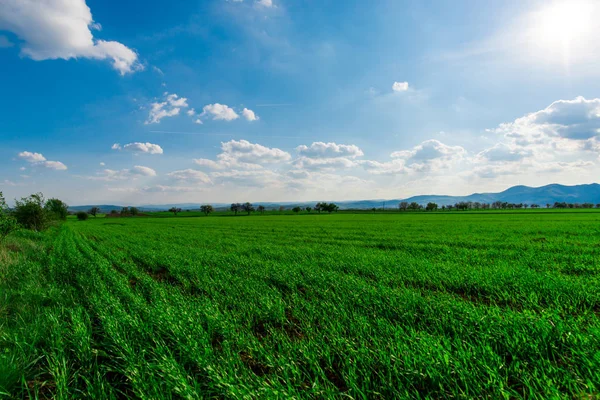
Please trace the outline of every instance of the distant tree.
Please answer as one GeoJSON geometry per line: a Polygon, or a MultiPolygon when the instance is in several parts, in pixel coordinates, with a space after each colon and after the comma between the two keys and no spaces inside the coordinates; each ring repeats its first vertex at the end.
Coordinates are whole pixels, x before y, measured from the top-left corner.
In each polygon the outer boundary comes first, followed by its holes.
{"type": "Polygon", "coordinates": [[[11,233],[19,228],[19,225],[14,217],[9,214],[7,205],[4,197],[2,192],[0,192],[0,243],[11,233]]]}
{"type": "Polygon", "coordinates": [[[582,206],[582,208],[592,208],[595,206],[591,203],[583,203],[582,206]]]}
{"type": "Polygon", "coordinates": [[[339,205],[338,207],[335,203],[321,203],[321,209],[324,211],[328,211],[326,212],[330,213],[335,211],[336,213],[339,209],[339,205]]]}
{"type": "Polygon", "coordinates": [[[550,208],[551,205],[548,203],[546,204],[546,208],[550,208]]]}
{"type": "Polygon", "coordinates": [[[257,208],[257,210],[260,214],[264,214],[265,210],[265,207],[263,205],[259,205],[257,208]]]}
{"type": "Polygon", "coordinates": [[[312,211],[312,207],[308,206],[305,208],[308,213],[310,213],[312,211]]]}
{"type": "Polygon", "coordinates": [[[129,216],[130,214],[129,207],[123,207],[120,213],[121,216],[129,216]]]}
{"type": "Polygon", "coordinates": [[[292,211],[297,214],[302,210],[301,207],[297,206],[296,206],[292,208],[292,211]]]}
{"type": "Polygon", "coordinates": [[[135,207],[130,207],[129,211],[132,216],[137,216],[139,213],[139,209],[135,207]]]}
{"type": "Polygon", "coordinates": [[[408,209],[415,211],[415,210],[419,210],[422,206],[421,206],[416,202],[412,202],[408,205],[408,209]]]}
{"type": "Polygon", "coordinates": [[[250,215],[250,213],[255,211],[255,209],[253,205],[251,203],[247,202],[243,204],[242,203],[241,209],[246,212],[247,212],[248,215],[250,215]]]}
{"type": "Polygon", "coordinates": [[[241,205],[240,203],[232,203],[230,207],[230,210],[235,213],[236,216],[239,210],[240,211],[242,206],[241,205]]]}
{"type": "Polygon", "coordinates": [[[315,206],[314,208],[320,215],[321,211],[324,211],[323,204],[324,203],[318,202],[315,206]]]}
{"type": "Polygon", "coordinates": [[[173,213],[175,217],[178,213],[182,211],[181,208],[173,207],[168,210],[168,211],[173,213]]]}
{"type": "Polygon", "coordinates": [[[27,229],[38,231],[45,229],[48,221],[47,214],[44,208],[45,202],[43,195],[44,194],[38,193],[15,201],[15,205],[13,215],[17,222],[22,226],[27,229]]]}
{"type": "Polygon", "coordinates": [[[441,208],[442,211],[445,211],[446,210],[446,206],[444,204],[441,208]]]}
{"type": "Polygon", "coordinates": [[[88,219],[88,213],[87,213],[83,211],[80,211],[76,213],[76,216],[79,221],[84,221],[88,219]]]}
{"type": "Polygon", "coordinates": [[[600,208],[600,203],[598,203],[597,205],[596,203],[596,208],[600,208]]]}
{"type": "Polygon", "coordinates": [[[565,202],[555,202],[553,206],[553,208],[568,208],[568,204],[565,202]]]}
{"type": "Polygon", "coordinates": [[[429,202],[426,207],[426,211],[433,211],[437,210],[438,206],[437,204],[433,202],[429,202]]]}
{"type": "Polygon", "coordinates": [[[91,215],[95,217],[101,211],[99,207],[95,206],[91,208],[89,208],[91,209],[87,212],[91,215]]]}
{"type": "Polygon", "coordinates": [[[202,212],[207,216],[214,211],[213,206],[211,205],[202,205],[200,208],[201,212],[202,212]]]}
{"type": "Polygon", "coordinates": [[[531,204],[530,207],[530,208],[535,209],[539,208],[539,205],[534,203],[535,204],[531,204]]]}
{"type": "Polygon", "coordinates": [[[117,215],[118,213],[118,211],[114,209],[110,211],[110,214],[113,215],[117,215]]]}
{"type": "Polygon", "coordinates": [[[47,200],[44,206],[44,210],[48,213],[48,218],[54,220],[66,220],[68,213],[68,205],[62,201],[56,198],[52,198],[47,200]]]}
{"type": "Polygon", "coordinates": [[[280,206],[279,209],[280,214],[281,212],[285,211],[285,207],[284,206],[280,206]]]}
{"type": "Polygon", "coordinates": [[[404,201],[399,203],[399,210],[402,211],[406,211],[408,209],[409,205],[409,203],[404,201]]]}
{"type": "Polygon", "coordinates": [[[481,208],[482,206],[483,205],[479,202],[473,202],[472,205],[473,208],[477,210],[481,208]]]}

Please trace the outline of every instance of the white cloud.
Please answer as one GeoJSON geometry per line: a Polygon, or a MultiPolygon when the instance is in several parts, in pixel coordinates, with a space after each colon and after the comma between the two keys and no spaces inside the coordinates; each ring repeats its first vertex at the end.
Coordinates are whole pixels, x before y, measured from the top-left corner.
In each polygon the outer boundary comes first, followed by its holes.
{"type": "Polygon", "coordinates": [[[198,117],[195,121],[194,119],[194,123],[197,124],[203,124],[203,123],[198,117]]]}
{"type": "Polygon", "coordinates": [[[226,105],[224,105],[217,103],[213,103],[215,104],[210,104],[203,107],[203,111],[200,116],[212,115],[212,120],[221,120],[230,121],[239,118],[239,115],[231,108],[226,105]]]}
{"type": "Polygon", "coordinates": [[[462,146],[448,146],[435,139],[431,139],[421,143],[410,150],[392,152],[391,157],[405,160],[407,165],[412,167],[414,169],[419,169],[419,165],[428,165],[437,164],[436,167],[442,167],[449,163],[461,160],[466,156],[467,152],[462,146]]]}
{"type": "Polygon", "coordinates": [[[188,98],[180,97],[176,94],[170,94],[166,92],[164,94],[164,101],[151,103],[151,107],[148,118],[145,123],[146,124],[160,123],[160,120],[166,117],[178,116],[182,108],[188,108],[187,99],[188,98]]]}
{"type": "Polygon", "coordinates": [[[196,109],[193,108],[189,109],[186,113],[187,115],[192,117],[193,116],[195,115],[195,110],[196,109]]]}
{"type": "Polygon", "coordinates": [[[395,92],[404,92],[408,90],[409,89],[409,85],[408,82],[394,82],[392,86],[392,90],[395,92]]]}
{"type": "Polygon", "coordinates": [[[57,170],[67,170],[67,166],[61,162],[59,161],[46,161],[40,164],[47,168],[57,170]]]}
{"type": "Polygon", "coordinates": [[[41,153],[37,153],[33,152],[23,151],[18,154],[18,156],[28,162],[33,163],[37,163],[41,162],[46,161],[46,159],[41,153]]]}
{"type": "Polygon", "coordinates": [[[110,59],[114,68],[122,75],[144,69],[143,65],[139,62],[137,53],[119,42],[99,40],[95,39],[91,31],[101,29],[99,24],[94,23],[91,12],[84,0],[46,0],[42,1],[30,0],[4,0],[0,5],[0,30],[6,30],[14,33],[24,42],[21,46],[21,54],[37,61],[52,59],[88,58],[93,59],[110,59]]]}
{"type": "Polygon", "coordinates": [[[184,170],[180,170],[169,173],[166,175],[176,180],[186,181],[190,181],[204,183],[212,183],[210,177],[205,173],[201,171],[190,169],[186,169],[184,170]]]}
{"type": "Polygon", "coordinates": [[[477,154],[474,161],[483,162],[514,162],[523,160],[525,158],[529,157],[533,154],[529,151],[513,147],[503,143],[498,143],[492,147],[485,150],[477,154]]]}
{"type": "Polygon", "coordinates": [[[501,124],[494,132],[501,133],[513,140],[519,145],[523,146],[542,143],[545,139],[554,137],[575,140],[585,140],[600,136],[600,98],[588,100],[581,96],[571,100],[557,100],[543,110],[528,114],[509,123],[501,124]]]}
{"type": "Polygon", "coordinates": [[[212,179],[221,184],[231,183],[237,186],[256,187],[281,187],[282,185],[281,176],[274,171],[268,169],[252,170],[242,170],[232,169],[232,170],[213,172],[210,175],[212,179]]]}
{"type": "Polygon", "coordinates": [[[342,157],[353,158],[365,155],[357,145],[341,145],[331,142],[327,143],[321,142],[313,142],[310,146],[302,145],[297,147],[296,149],[301,156],[312,158],[329,158],[342,157]]]}
{"type": "Polygon", "coordinates": [[[259,120],[259,117],[251,110],[247,108],[244,108],[242,112],[242,115],[249,121],[255,121],[259,120]]]}
{"type": "Polygon", "coordinates": [[[359,164],[347,158],[342,157],[330,158],[315,158],[301,157],[294,161],[294,166],[301,169],[312,170],[330,170],[351,168],[359,164]]]}
{"type": "Polygon", "coordinates": [[[375,175],[391,175],[402,174],[410,172],[406,166],[404,160],[399,159],[395,159],[387,162],[381,162],[369,160],[362,160],[357,162],[369,173],[375,175]]]}
{"type": "Polygon", "coordinates": [[[6,36],[2,35],[0,35],[0,48],[9,48],[14,46],[14,42],[13,44],[6,36]]]}
{"type": "Polygon", "coordinates": [[[155,170],[151,168],[143,166],[134,166],[133,168],[129,169],[114,170],[110,169],[105,169],[99,172],[94,176],[82,177],[89,180],[109,181],[128,180],[136,179],[140,177],[155,177],[157,174],[155,170]]]}
{"type": "Polygon", "coordinates": [[[291,155],[283,150],[276,148],[270,148],[243,140],[238,141],[232,140],[230,141],[221,143],[222,152],[218,154],[216,160],[204,159],[205,158],[194,159],[194,163],[202,167],[214,170],[235,169],[246,171],[256,171],[264,169],[263,164],[274,164],[286,162],[291,159],[291,155]]]}
{"type": "Polygon", "coordinates": [[[245,140],[236,141],[235,139],[228,142],[222,143],[222,149],[224,153],[241,162],[262,164],[265,163],[276,163],[290,160],[291,156],[290,154],[277,148],[270,148],[257,144],[251,143],[245,140]]]}
{"type": "Polygon", "coordinates": [[[164,76],[164,72],[159,68],[155,66],[152,66],[152,70],[162,76],[164,76]]]}
{"type": "Polygon", "coordinates": [[[147,142],[145,143],[136,142],[130,143],[122,146],[118,143],[113,144],[110,149],[117,150],[124,150],[133,152],[137,153],[158,154],[163,154],[163,149],[158,145],[147,142]]]}
{"type": "Polygon", "coordinates": [[[100,166],[104,166],[107,165],[103,162],[100,162],[99,164],[100,166]]]}
{"type": "Polygon", "coordinates": [[[150,177],[156,176],[156,171],[153,169],[148,167],[142,166],[134,166],[129,172],[133,175],[138,175],[150,177]]]}
{"type": "Polygon", "coordinates": [[[19,158],[20,158],[33,165],[45,167],[49,169],[60,170],[67,170],[66,165],[59,161],[50,161],[45,158],[41,153],[37,153],[33,152],[23,151],[18,154],[19,158]]]}

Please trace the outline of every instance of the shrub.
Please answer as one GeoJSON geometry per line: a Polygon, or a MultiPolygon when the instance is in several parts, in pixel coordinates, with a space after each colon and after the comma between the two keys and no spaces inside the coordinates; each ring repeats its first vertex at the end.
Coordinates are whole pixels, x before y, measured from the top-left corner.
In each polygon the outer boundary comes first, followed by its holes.
{"type": "Polygon", "coordinates": [[[77,219],[80,221],[84,221],[88,219],[88,213],[83,211],[81,211],[76,213],[77,219]]]}
{"type": "Polygon", "coordinates": [[[62,220],[66,220],[68,213],[68,205],[62,201],[55,198],[53,198],[46,201],[44,208],[47,213],[49,219],[62,220]]]}
{"type": "Polygon", "coordinates": [[[17,222],[13,217],[8,214],[8,208],[2,192],[0,192],[0,242],[13,231],[18,230],[19,226],[17,222]]]}
{"type": "Polygon", "coordinates": [[[14,216],[17,222],[24,227],[31,230],[40,231],[46,228],[48,221],[47,214],[44,208],[44,199],[42,193],[37,193],[15,201],[14,216]]]}

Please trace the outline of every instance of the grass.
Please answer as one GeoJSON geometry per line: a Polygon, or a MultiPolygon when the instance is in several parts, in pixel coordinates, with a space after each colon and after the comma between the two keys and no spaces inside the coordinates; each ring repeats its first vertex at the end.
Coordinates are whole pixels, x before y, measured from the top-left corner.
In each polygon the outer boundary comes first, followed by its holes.
{"type": "Polygon", "coordinates": [[[215,218],[100,218],[69,222],[42,234],[22,231],[8,238],[0,253],[0,392],[8,397],[103,398],[367,398],[595,398],[600,392],[600,213],[588,212],[455,213],[349,214],[215,218]]]}

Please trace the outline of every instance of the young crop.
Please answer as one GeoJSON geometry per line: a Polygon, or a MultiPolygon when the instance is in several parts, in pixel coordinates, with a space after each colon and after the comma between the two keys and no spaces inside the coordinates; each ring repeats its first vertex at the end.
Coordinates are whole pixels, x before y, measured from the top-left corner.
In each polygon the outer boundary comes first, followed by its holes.
{"type": "Polygon", "coordinates": [[[600,389],[600,325],[599,232],[600,213],[564,213],[490,214],[409,212],[389,215],[359,214],[304,215],[297,218],[275,215],[245,218],[151,218],[93,219],[84,224],[70,222],[39,237],[22,239],[42,241],[27,245],[53,247],[51,252],[32,251],[26,263],[10,265],[20,271],[0,286],[10,297],[2,339],[4,367],[0,366],[0,390],[13,396],[86,397],[329,398],[431,398],[561,398],[594,397],[600,389]]]}

